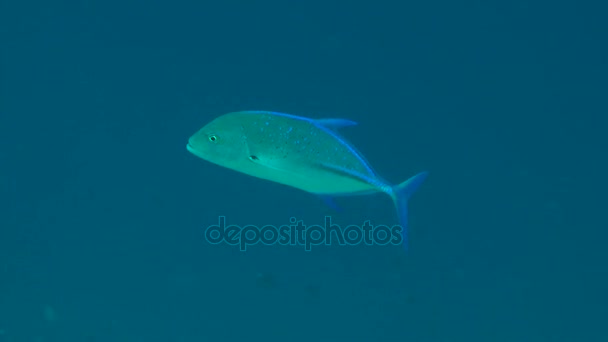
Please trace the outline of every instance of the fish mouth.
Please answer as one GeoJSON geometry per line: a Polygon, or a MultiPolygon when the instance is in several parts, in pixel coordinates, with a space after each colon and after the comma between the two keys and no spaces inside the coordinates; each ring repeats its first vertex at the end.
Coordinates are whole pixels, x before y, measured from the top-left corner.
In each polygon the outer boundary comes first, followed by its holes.
{"type": "Polygon", "coordinates": [[[197,155],[197,153],[194,147],[189,143],[187,143],[186,148],[190,153],[197,155]]]}
{"type": "Polygon", "coordinates": [[[196,149],[189,143],[186,145],[186,149],[191,153],[196,156],[200,158],[205,159],[205,157],[196,149]]]}

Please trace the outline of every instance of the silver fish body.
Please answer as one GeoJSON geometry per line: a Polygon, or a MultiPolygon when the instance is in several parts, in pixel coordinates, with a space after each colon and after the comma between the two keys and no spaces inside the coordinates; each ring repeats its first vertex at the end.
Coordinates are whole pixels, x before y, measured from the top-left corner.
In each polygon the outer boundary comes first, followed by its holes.
{"type": "Polygon", "coordinates": [[[193,154],[212,163],[259,178],[279,183],[323,196],[339,196],[368,194],[378,192],[387,193],[394,201],[399,216],[405,246],[407,226],[407,201],[427,176],[427,172],[422,172],[397,185],[390,184],[377,175],[363,156],[345,139],[338,132],[339,128],[356,125],[353,121],[345,119],[312,119],[288,114],[265,111],[242,111],[225,114],[215,119],[203,127],[188,139],[187,149],[193,154]]]}

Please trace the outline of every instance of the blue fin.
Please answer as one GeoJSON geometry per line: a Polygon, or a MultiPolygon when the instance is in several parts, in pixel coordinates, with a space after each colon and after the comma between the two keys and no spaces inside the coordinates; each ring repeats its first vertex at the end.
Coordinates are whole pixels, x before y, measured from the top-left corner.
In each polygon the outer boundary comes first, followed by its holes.
{"type": "Polygon", "coordinates": [[[325,195],[320,195],[320,197],[327,206],[338,212],[342,211],[342,209],[334,200],[331,196],[325,195]]]}
{"type": "Polygon", "coordinates": [[[318,124],[325,127],[332,129],[339,129],[345,127],[354,126],[358,124],[357,122],[350,120],[346,119],[334,118],[327,118],[323,119],[315,119],[314,121],[318,124]]]}
{"type": "Polygon", "coordinates": [[[408,201],[413,194],[420,186],[428,176],[428,172],[420,172],[402,183],[393,187],[392,196],[397,212],[402,231],[402,242],[403,246],[407,251],[408,245],[407,235],[408,231],[408,201]]]}
{"type": "Polygon", "coordinates": [[[402,183],[391,187],[384,185],[381,181],[348,169],[327,164],[321,163],[320,166],[339,173],[368,183],[377,187],[378,191],[382,191],[388,193],[392,198],[398,214],[399,223],[402,229],[402,242],[403,246],[407,251],[408,239],[408,202],[411,197],[425,180],[428,176],[428,172],[421,172],[411,177],[402,183]]]}

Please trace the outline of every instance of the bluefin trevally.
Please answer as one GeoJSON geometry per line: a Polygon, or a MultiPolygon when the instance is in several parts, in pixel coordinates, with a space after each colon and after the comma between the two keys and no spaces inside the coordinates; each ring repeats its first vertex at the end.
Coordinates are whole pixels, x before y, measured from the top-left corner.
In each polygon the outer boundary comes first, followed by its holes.
{"type": "Polygon", "coordinates": [[[289,114],[267,111],[240,111],[221,115],[204,126],[189,138],[187,148],[191,153],[209,162],[252,176],[290,186],[325,197],[332,196],[359,195],[381,192],[388,194],[392,198],[398,214],[399,223],[402,228],[403,246],[407,248],[408,208],[408,200],[428,176],[426,171],[418,173],[400,184],[392,184],[377,175],[360,152],[337,131],[342,127],[353,126],[358,123],[347,119],[313,119],[289,114]]]}

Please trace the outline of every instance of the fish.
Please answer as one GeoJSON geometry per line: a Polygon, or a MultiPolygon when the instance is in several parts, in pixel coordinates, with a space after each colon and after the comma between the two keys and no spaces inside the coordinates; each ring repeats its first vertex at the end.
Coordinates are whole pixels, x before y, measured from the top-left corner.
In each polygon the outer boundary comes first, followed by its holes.
{"type": "Polygon", "coordinates": [[[419,172],[401,183],[393,184],[386,181],[375,172],[361,153],[341,135],[340,129],[357,125],[356,121],[340,118],[326,118],[316,119],[272,111],[250,110],[232,112],[218,116],[190,136],[187,143],[187,151],[200,158],[214,164],[255,177],[295,188],[329,199],[340,196],[351,196],[384,193],[390,196],[394,204],[401,229],[402,244],[407,250],[408,242],[408,201],[428,176],[428,171],[419,172]]]}

